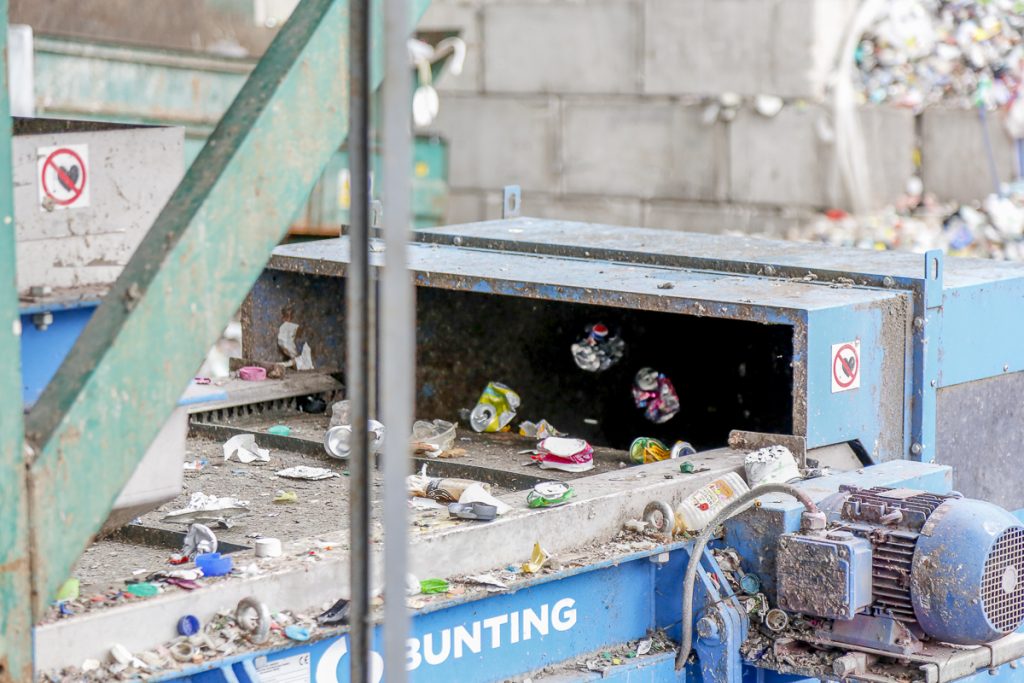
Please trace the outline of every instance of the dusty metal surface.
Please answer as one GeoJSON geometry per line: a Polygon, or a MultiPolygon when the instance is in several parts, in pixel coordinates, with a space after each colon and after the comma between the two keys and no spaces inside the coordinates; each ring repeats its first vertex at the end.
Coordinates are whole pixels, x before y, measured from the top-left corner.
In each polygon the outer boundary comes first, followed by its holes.
{"type": "MultiPolygon", "coordinates": [[[[531,298],[545,298],[768,322],[771,310],[810,310],[889,299],[892,293],[852,287],[825,288],[803,280],[806,270],[794,279],[772,278],[766,288],[764,280],[723,272],[713,272],[681,266],[632,264],[584,257],[572,258],[417,243],[409,248],[410,265],[419,286],[466,290],[485,293],[502,293],[531,298]]],[[[348,239],[332,239],[279,246],[267,266],[272,269],[315,275],[345,276],[349,259],[348,239]]],[[[376,241],[374,249],[379,253],[384,246],[376,241]]],[[[380,266],[379,255],[370,262],[380,266]]],[[[587,225],[574,224],[586,233],[587,225]]],[[[652,246],[656,255],[661,247],[652,246]]]]}
{"type": "MultiPolygon", "coordinates": [[[[714,478],[742,468],[742,455],[725,450],[695,456],[696,463],[711,468],[699,474],[682,475],[675,462],[663,462],[620,471],[612,471],[576,479],[577,497],[563,507],[535,510],[527,508],[523,491],[498,496],[514,509],[493,523],[447,521],[443,515],[422,517],[428,524],[411,526],[410,571],[420,577],[456,577],[498,569],[525,561],[536,541],[569,566],[582,566],[613,558],[625,550],[604,546],[619,534],[625,520],[639,518],[648,500],[663,499],[673,504],[714,478]]],[[[258,595],[275,609],[317,610],[347,592],[346,532],[342,531],[286,542],[285,557],[260,561],[237,552],[235,564],[256,563],[259,574],[206,580],[199,601],[196,594],[174,589],[151,599],[102,606],[40,626],[36,632],[36,650],[40,667],[47,670],[69,665],[79,666],[86,657],[105,657],[110,642],[119,642],[133,651],[149,649],[173,636],[173,626],[183,613],[193,613],[205,624],[219,609],[232,608],[243,596],[258,595]],[[103,632],[106,639],[98,641],[87,634],[103,632]]],[[[380,568],[378,543],[374,543],[374,566],[380,568]]],[[[645,540],[644,548],[657,545],[645,540]]]]}
{"type": "MultiPolygon", "coordinates": [[[[770,274],[764,269],[771,265],[775,274],[784,277],[803,277],[810,271],[825,279],[852,278],[858,284],[878,284],[886,275],[896,279],[921,279],[923,259],[918,254],[891,251],[879,252],[731,235],[718,235],[640,228],[624,233],[622,227],[546,219],[516,218],[424,230],[419,233],[422,240],[529,252],[580,256],[750,274],[770,274]]],[[[1018,264],[981,259],[949,258],[946,262],[945,285],[959,286],[994,280],[1024,277],[1024,268],[1018,264]]]]}
{"type": "MultiPolygon", "coordinates": [[[[541,481],[577,479],[581,474],[551,469],[541,470],[524,451],[535,448],[537,440],[511,433],[483,434],[460,428],[454,446],[457,456],[439,458],[417,457],[412,459],[410,472],[426,465],[433,475],[474,479],[513,490],[528,489],[541,481]]],[[[290,411],[268,411],[215,420],[206,415],[196,415],[189,430],[197,437],[222,441],[240,433],[253,433],[259,446],[307,455],[325,462],[338,463],[325,454],[323,439],[330,417],[325,414],[311,415],[290,411]],[[292,430],[288,437],[266,433],[274,425],[286,425],[292,430]]],[[[594,450],[594,469],[585,475],[615,470],[634,464],[626,451],[597,446],[594,450]]],[[[376,459],[379,468],[381,456],[376,459]]]]}
{"type": "Polygon", "coordinates": [[[18,121],[13,147],[19,294],[27,294],[34,285],[56,288],[109,286],[114,282],[184,174],[183,131],[179,128],[127,126],[34,119],[18,121]],[[63,210],[41,202],[39,191],[40,150],[71,146],[82,154],[84,165],[82,184],[89,204],[63,210]]]}
{"type": "MultiPolygon", "coordinates": [[[[279,538],[287,542],[348,530],[348,463],[328,457],[321,443],[328,424],[328,414],[308,414],[285,408],[238,414],[219,423],[193,421],[192,430],[201,436],[190,438],[185,460],[188,465],[203,464],[200,470],[187,470],[184,490],[176,499],[138,518],[137,524],[89,546],[72,573],[82,581],[83,595],[101,594],[122,588],[126,580],[137,579],[160,569],[168,569],[167,557],[180,548],[185,525],[162,521],[168,511],[183,508],[193,493],[234,497],[248,501],[252,512],[236,519],[231,529],[215,529],[220,542],[251,550],[253,534],[279,538]],[[246,464],[223,460],[222,442],[239,433],[254,433],[260,446],[271,449],[271,462],[246,464]],[[276,470],[299,465],[326,468],[342,475],[338,478],[307,482],[277,477],[276,470]],[[272,501],[281,491],[294,491],[299,499],[295,502],[283,504],[272,501]],[[266,433],[267,428],[284,424],[292,429],[292,436],[284,437],[266,433]]],[[[539,469],[522,450],[533,447],[537,441],[509,434],[480,434],[460,430],[455,446],[464,454],[453,458],[417,458],[410,461],[409,473],[425,469],[430,476],[468,478],[489,483],[495,495],[528,490],[541,481],[561,480],[568,481],[605,472],[623,472],[624,481],[630,476],[628,453],[609,449],[595,449],[595,469],[581,474],[539,469]]],[[[447,524],[445,511],[417,512],[417,528],[423,530],[447,524]]],[[[373,485],[375,537],[380,536],[380,479],[379,462],[373,485]]],[[[192,417],[210,420],[218,411],[192,417]]]]}
{"type": "Polygon", "coordinates": [[[1024,420],[1024,403],[1020,400],[1024,392],[1024,374],[1019,372],[943,388],[938,391],[937,412],[937,462],[952,466],[957,489],[966,496],[992,502],[1011,510],[1024,509],[1024,472],[1021,467],[1020,430],[1024,420]]]}

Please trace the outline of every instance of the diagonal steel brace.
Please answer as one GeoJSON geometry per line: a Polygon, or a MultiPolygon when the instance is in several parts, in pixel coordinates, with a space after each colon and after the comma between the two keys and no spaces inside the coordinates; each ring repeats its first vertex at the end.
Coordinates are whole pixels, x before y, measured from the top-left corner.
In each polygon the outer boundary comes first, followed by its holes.
{"type": "MultiPolygon", "coordinates": [[[[35,452],[30,467],[30,509],[34,615],[40,616],[105,517],[207,351],[244,298],[335,151],[344,141],[348,127],[347,39],[348,9],[345,0],[303,0],[270,46],[61,367],[26,420],[26,439],[35,452]]],[[[379,21],[375,27],[371,87],[380,85],[379,21]]],[[[415,0],[411,18],[419,20],[428,0],[415,0]]]]}

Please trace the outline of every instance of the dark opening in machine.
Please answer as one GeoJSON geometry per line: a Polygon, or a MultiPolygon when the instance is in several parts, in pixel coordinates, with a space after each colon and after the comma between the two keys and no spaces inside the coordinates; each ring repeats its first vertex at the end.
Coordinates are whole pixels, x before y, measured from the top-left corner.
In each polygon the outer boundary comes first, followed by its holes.
{"type": "MultiPolygon", "coordinates": [[[[459,413],[472,408],[489,381],[504,383],[518,393],[522,402],[512,426],[545,418],[558,429],[601,446],[626,449],[637,436],[656,437],[670,444],[681,439],[702,450],[724,446],[732,429],[789,434],[793,427],[793,327],[785,325],[501,295],[421,287],[417,288],[417,418],[457,420],[466,428],[470,427],[459,413]],[[665,374],[674,384],[681,405],[677,415],[663,424],[651,423],[635,405],[631,391],[637,371],[646,366],[665,374]],[[625,341],[625,354],[614,366],[598,374],[579,369],[570,349],[593,323],[602,323],[625,341]]],[[[261,360],[279,359],[275,330],[285,320],[299,322],[303,339],[311,344],[317,369],[338,369],[344,356],[344,279],[274,272],[260,279],[253,294],[262,304],[243,310],[243,315],[255,318],[246,330],[264,329],[262,334],[248,333],[244,340],[246,356],[261,360]],[[310,325],[307,321],[327,321],[331,325],[310,325]]]]}
{"type": "Polygon", "coordinates": [[[670,443],[683,439],[701,450],[725,445],[730,429],[785,433],[792,432],[792,328],[788,326],[486,294],[422,288],[418,290],[418,328],[417,415],[457,420],[460,409],[471,408],[489,381],[505,383],[520,395],[522,402],[515,421],[546,419],[559,429],[597,445],[625,449],[636,436],[652,436],[670,443]],[[671,378],[680,399],[679,414],[662,424],[653,424],[635,405],[631,390],[638,369],[650,367],[671,378]],[[602,372],[588,372],[576,366],[570,348],[593,323],[602,323],[625,341],[625,354],[614,366],[602,372]]]}

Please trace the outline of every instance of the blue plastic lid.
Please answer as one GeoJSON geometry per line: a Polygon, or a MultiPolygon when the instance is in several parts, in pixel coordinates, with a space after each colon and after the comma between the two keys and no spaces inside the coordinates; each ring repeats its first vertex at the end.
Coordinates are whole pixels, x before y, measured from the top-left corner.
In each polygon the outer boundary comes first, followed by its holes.
{"type": "Polygon", "coordinates": [[[187,615],[180,618],[177,624],[177,630],[180,635],[187,636],[193,635],[199,631],[200,623],[197,617],[191,615],[187,615]]]}
{"type": "Polygon", "coordinates": [[[203,575],[209,577],[226,575],[231,571],[233,564],[231,556],[223,556],[219,553],[207,553],[198,555],[195,559],[195,565],[203,571],[203,575]]]}

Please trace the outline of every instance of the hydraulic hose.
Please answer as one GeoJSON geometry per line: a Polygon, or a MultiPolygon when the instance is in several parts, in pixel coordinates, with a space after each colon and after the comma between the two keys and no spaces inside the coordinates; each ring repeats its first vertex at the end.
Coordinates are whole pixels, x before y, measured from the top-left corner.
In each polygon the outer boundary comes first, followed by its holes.
{"type": "Polygon", "coordinates": [[[677,671],[684,668],[692,647],[693,625],[693,594],[697,571],[705,549],[717,527],[730,518],[743,511],[754,503],[757,498],[770,493],[786,494],[793,497],[803,504],[808,513],[821,514],[814,502],[805,492],[790,485],[781,483],[768,483],[756,487],[726,505],[711,521],[698,536],[692,548],[685,576],[682,595],[682,636],[680,648],[677,654],[675,667],[677,671]]]}

